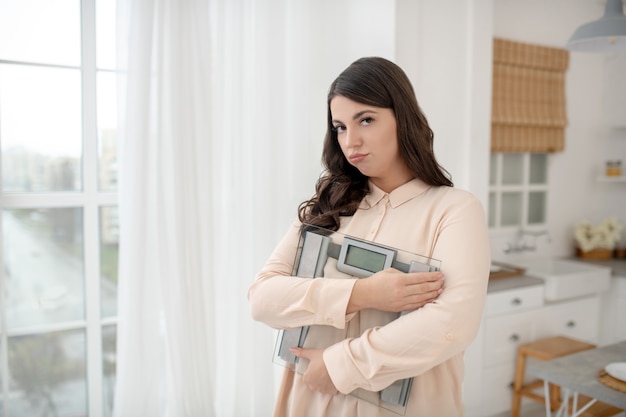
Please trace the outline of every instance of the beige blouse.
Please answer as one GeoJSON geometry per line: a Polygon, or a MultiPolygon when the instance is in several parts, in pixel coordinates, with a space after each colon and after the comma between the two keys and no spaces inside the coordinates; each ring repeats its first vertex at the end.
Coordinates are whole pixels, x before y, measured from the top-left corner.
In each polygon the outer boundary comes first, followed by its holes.
{"type": "MultiPolygon", "coordinates": [[[[434,302],[381,326],[372,327],[371,323],[384,319],[391,313],[374,310],[365,310],[346,316],[346,309],[356,278],[336,271],[331,264],[326,266],[324,278],[312,279],[291,276],[299,238],[299,223],[295,222],[278,245],[250,287],[248,294],[254,318],[278,329],[311,325],[304,347],[325,347],[323,358],[331,378],[340,393],[329,395],[311,391],[301,380],[301,369],[294,373],[286,369],[275,410],[275,417],[354,417],[398,416],[397,413],[363,398],[390,385],[396,380],[413,377],[405,416],[419,417],[458,417],[463,415],[462,388],[464,373],[463,354],[479,329],[486,294],[490,264],[489,242],[484,210],[479,201],[469,192],[448,187],[430,187],[416,178],[387,194],[370,183],[370,191],[352,217],[343,218],[338,232],[440,260],[445,282],[443,293],[434,302]]],[[[299,366],[306,366],[306,360],[301,360],[299,366]]]]}

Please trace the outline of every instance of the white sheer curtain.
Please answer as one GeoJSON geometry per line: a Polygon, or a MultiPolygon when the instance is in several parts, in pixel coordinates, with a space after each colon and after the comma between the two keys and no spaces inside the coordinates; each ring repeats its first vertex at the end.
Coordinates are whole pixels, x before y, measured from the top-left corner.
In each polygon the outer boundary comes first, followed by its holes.
{"type": "Polygon", "coordinates": [[[245,296],[248,285],[295,213],[296,203],[309,195],[317,173],[322,125],[311,131],[311,119],[324,120],[323,91],[319,91],[318,113],[314,119],[300,104],[306,99],[307,83],[300,87],[295,84],[307,77],[306,46],[306,28],[306,4],[294,12],[292,2],[239,0],[182,1],[174,0],[118,1],[120,64],[127,74],[121,82],[120,269],[117,380],[114,410],[115,417],[146,416],[268,416],[274,401],[274,366],[271,361],[274,332],[251,321],[245,296]],[[304,95],[288,97],[287,90],[301,90],[304,95]],[[301,109],[293,108],[297,99],[301,109]]]}
{"type": "Polygon", "coordinates": [[[207,159],[212,152],[210,140],[211,120],[210,50],[205,43],[210,36],[206,21],[208,6],[202,2],[131,1],[118,3],[121,21],[127,24],[125,44],[129,55],[120,58],[127,71],[126,90],[123,99],[120,182],[120,268],[117,382],[115,412],[117,416],[200,416],[212,409],[215,383],[215,313],[210,298],[213,293],[211,223],[213,211],[205,189],[209,188],[210,168],[207,159]]]}

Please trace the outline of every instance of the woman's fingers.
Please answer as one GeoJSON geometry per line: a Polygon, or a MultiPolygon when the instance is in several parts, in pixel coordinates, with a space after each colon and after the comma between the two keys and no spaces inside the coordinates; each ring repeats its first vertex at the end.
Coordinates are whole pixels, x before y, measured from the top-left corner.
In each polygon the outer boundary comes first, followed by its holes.
{"type": "Polygon", "coordinates": [[[372,279],[372,292],[375,308],[386,311],[398,312],[417,308],[421,307],[436,298],[443,291],[443,279],[444,275],[440,272],[428,272],[406,273],[397,270],[389,269],[374,275],[368,279],[372,279]]]}

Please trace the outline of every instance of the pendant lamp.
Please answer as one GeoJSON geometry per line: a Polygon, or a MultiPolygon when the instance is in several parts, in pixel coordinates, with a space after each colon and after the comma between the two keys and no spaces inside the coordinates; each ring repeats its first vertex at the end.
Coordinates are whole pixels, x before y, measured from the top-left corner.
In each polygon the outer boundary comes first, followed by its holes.
{"type": "Polygon", "coordinates": [[[574,51],[603,53],[618,52],[626,52],[626,17],[624,14],[622,0],[607,0],[605,8],[604,16],[597,20],[584,24],[577,29],[567,43],[567,49],[574,51]]]}

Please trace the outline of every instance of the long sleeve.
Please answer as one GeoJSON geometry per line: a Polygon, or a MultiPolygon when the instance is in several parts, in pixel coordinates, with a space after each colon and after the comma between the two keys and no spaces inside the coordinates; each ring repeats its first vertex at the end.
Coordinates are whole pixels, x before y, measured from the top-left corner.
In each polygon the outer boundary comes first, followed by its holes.
{"type": "Polygon", "coordinates": [[[300,223],[294,222],[255,279],[248,292],[248,298],[251,304],[253,318],[275,328],[289,328],[308,325],[325,325],[343,329],[346,323],[352,315],[346,316],[346,309],[356,279],[342,279],[328,278],[320,279],[291,277],[298,244],[300,223]]]}

